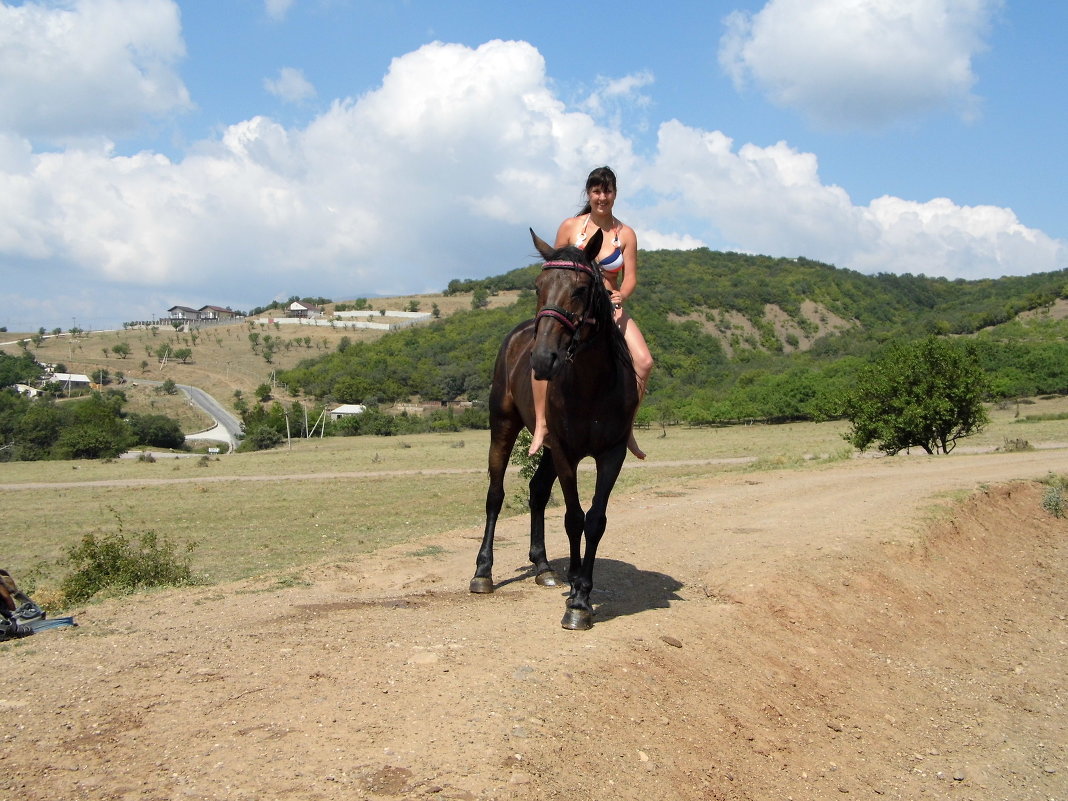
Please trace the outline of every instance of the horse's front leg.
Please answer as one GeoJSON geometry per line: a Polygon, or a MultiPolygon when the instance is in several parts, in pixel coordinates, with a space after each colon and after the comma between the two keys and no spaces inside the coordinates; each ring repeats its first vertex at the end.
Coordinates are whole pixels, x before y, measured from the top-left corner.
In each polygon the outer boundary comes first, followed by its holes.
{"type": "Polygon", "coordinates": [[[559,580],[549,564],[545,544],[545,511],[556,477],[555,465],[549,451],[544,450],[538,467],[529,483],[530,527],[530,541],[529,560],[533,564],[536,582],[542,586],[558,586],[559,580]]]}
{"type": "Polygon", "coordinates": [[[576,574],[572,578],[572,589],[562,623],[563,628],[575,630],[585,630],[592,626],[593,608],[590,599],[593,587],[593,573],[598,547],[607,525],[606,511],[609,497],[620,472],[626,453],[626,447],[623,443],[598,457],[597,462],[597,480],[591,507],[584,517],[583,532],[585,536],[585,550],[576,574]]]}
{"type": "Polygon", "coordinates": [[[582,508],[577,488],[576,465],[565,464],[563,469],[558,465],[560,484],[566,507],[564,523],[570,546],[570,556],[568,572],[568,579],[571,586],[567,602],[567,609],[561,625],[569,629],[584,629],[590,627],[592,620],[592,611],[587,604],[585,609],[581,603],[575,608],[576,600],[579,596],[583,569],[582,538],[585,528],[586,515],[582,508]]]}
{"type": "Polygon", "coordinates": [[[504,478],[508,460],[514,441],[518,434],[518,428],[501,426],[493,431],[489,456],[489,486],[486,499],[486,520],[483,539],[476,560],[475,574],[470,583],[470,593],[492,593],[494,589],[492,577],[494,536],[496,523],[505,497],[504,478]]]}

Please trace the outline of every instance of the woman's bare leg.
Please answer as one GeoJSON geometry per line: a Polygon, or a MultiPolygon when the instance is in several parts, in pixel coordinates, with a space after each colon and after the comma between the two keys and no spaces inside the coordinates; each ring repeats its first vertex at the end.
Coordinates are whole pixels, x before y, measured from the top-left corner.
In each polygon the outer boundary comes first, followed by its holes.
{"type": "Polygon", "coordinates": [[[527,455],[534,456],[543,445],[548,433],[546,418],[547,381],[536,379],[531,375],[533,401],[535,416],[535,427],[532,433],[532,441],[527,455]]]}
{"type": "MultiPolygon", "coordinates": [[[[616,323],[621,327],[630,352],[635,370],[639,401],[639,405],[645,393],[647,382],[653,366],[653,360],[643,336],[634,321],[622,312],[616,323]]],[[[646,458],[645,452],[641,450],[636,441],[632,428],[628,441],[628,448],[635,457],[641,460],[646,458]]]]}

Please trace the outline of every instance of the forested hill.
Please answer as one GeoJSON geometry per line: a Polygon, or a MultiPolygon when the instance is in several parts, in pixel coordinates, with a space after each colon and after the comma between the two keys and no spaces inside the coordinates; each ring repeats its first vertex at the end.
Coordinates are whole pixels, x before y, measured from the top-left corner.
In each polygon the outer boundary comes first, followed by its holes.
{"type": "MultiPolygon", "coordinates": [[[[639,287],[627,306],[648,339],[656,364],[643,414],[649,417],[713,420],[749,417],[792,419],[818,416],[828,400],[884,342],[934,334],[974,335],[994,384],[1005,395],[1068,391],[1068,323],[1048,311],[1068,302],[1068,270],[1026,276],[970,281],[884,274],[871,276],[801,258],[788,259],[702,250],[641,252],[639,287]]],[[[385,403],[418,395],[425,400],[486,399],[492,365],[500,339],[516,322],[533,315],[535,300],[530,291],[509,308],[465,311],[421,329],[410,329],[305,362],[279,378],[312,396],[343,402],[385,403]]],[[[496,293],[503,290],[531,289],[539,267],[534,264],[488,279],[451,281],[446,292],[496,293]]]]}

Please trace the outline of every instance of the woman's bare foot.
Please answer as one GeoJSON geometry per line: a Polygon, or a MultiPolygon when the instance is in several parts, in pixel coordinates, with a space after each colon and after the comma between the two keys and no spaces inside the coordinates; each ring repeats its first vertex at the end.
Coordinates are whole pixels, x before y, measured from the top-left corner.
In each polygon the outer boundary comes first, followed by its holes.
{"type": "Polygon", "coordinates": [[[543,445],[548,433],[547,428],[541,427],[536,427],[532,435],[532,439],[531,444],[528,450],[528,456],[534,456],[543,445]]]}
{"type": "Polygon", "coordinates": [[[640,460],[646,459],[646,453],[640,449],[632,432],[631,431],[627,446],[629,450],[634,456],[640,460]]]}

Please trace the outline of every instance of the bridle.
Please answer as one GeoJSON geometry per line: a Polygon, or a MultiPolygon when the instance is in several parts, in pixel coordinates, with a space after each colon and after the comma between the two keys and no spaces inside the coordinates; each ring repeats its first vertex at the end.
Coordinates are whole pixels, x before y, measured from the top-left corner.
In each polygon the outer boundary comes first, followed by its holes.
{"type": "Polygon", "coordinates": [[[592,281],[585,305],[581,314],[576,314],[558,306],[546,305],[537,312],[535,319],[535,334],[538,325],[543,318],[547,318],[557,321],[570,331],[571,339],[566,352],[566,357],[568,361],[572,360],[579,344],[579,332],[582,325],[588,322],[593,303],[597,282],[601,277],[600,270],[583,262],[567,261],[548,261],[543,264],[542,270],[568,270],[585,273],[590,276],[592,281]]]}

